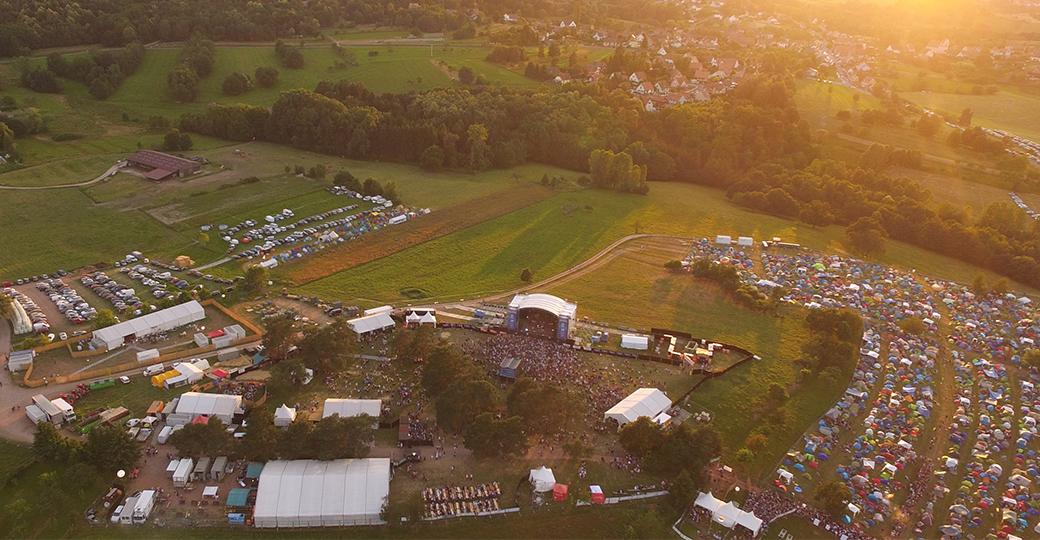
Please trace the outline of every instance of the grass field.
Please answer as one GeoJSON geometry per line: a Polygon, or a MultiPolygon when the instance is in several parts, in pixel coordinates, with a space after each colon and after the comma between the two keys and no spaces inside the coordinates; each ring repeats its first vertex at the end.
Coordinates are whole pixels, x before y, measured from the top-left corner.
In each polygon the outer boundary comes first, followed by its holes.
{"type": "Polygon", "coordinates": [[[899,62],[886,62],[879,67],[879,73],[882,78],[888,81],[896,92],[936,92],[966,94],[970,94],[977,85],[969,82],[958,80],[930,70],[912,65],[899,62]]]}
{"type": "Polygon", "coordinates": [[[4,487],[11,478],[26,467],[28,467],[34,460],[31,447],[6,441],[7,440],[0,440],[0,488],[4,487]]]}
{"type": "Polygon", "coordinates": [[[141,66],[106,103],[142,118],[155,114],[176,117],[186,111],[199,109],[212,102],[271,105],[282,91],[298,88],[313,89],[319,81],[348,79],[360,82],[374,92],[410,92],[457,84],[433,63],[437,60],[453,65],[467,65],[496,84],[527,86],[537,84],[519,74],[485,61],[488,49],[471,47],[453,47],[449,44],[430,47],[396,46],[348,47],[358,65],[344,68],[333,67],[340,58],[330,47],[311,47],[303,49],[306,64],[303,69],[295,70],[280,67],[272,46],[258,46],[218,47],[213,73],[201,80],[199,97],[194,104],[177,104],[165,94],[165,77],[177,63],[179,49],[161,48],[148,50],[141,66]],[[246,94],[230,97],[223,94],[221,89],[224,78],[235,71],[251,74],[261,65],[279,68],[279,82],[271,89],[255,88],[246,94]]]}
{"type": "MultiPolygon", "coordinates": [[[[579,278],[549,289],[552,293],[579,302],[580,316],[646,330],[652,327],[673,329],[701,337],[741,346],[761,356],[762,360],[746,364],[702,385],[690,396],[691,412],[707,410],[715,417],[713,424],[723,437],[725,457],[732,457],[752,430],[761,425],[761,411],[754,397],[765,395],[770,384],[776,382],[792,389],[799,368],[792,362],[800,357],[800,347],[807,334],[797,309],[785,309],[780,316],[741,307],[712,284],[686,275],[676,275],[662,268],[667,258],[656,253],[640,251],[626,254],[579,278]]],[[[836,399],[841,389],[824,387],[817,383],[808,383],[796,392],[790,392],[791,429],[783,436],[773,435],[751,465],[756,475],[770,471],[801,433],[800,429],[819,417],[836,399]]]]}
{"type": "MultiPolygon", "coordinates": [[[[536,82],[508,69],[484,60],[489,49],[481,46],[454,46],[449,42],[427,46],[393,45],[370,45],[365,41],[400,37],[401,31],[374,30],[343,33],[338,39],[361,42],[358,46],[345,47],[358,65],[338,68],[334,64],[342,60],[330,46],[314,42],[303,50],[307,65],[298,71],[280,67],[271,44],[218,46],[213,73],[202,80],[198,98],[194,103],[176,103],[166,94],[166,76],[177,63],[180,48],[163,46],[148,49],[139,70],[126,79],[115,94],[105,101],[93,100],[83,84],[63,80],[64,92],[56,95],[35,93],[19,86],[17,69],[13,63],[0,63],[0,94],[14,97],[20,105],[38,108],[48,127],[48,133],[17,141],[25,165],[34,165],[53,160],[102,155],[114,159],[118,153],[131,152],[137,147],[157,147],[162,136],[146,130],[148,118],[157,114],[175,122],[183,113],[200,109],[211,103],[245,103],[269,107],[283,91],[299,88],[312,89],[322,80],[356,80],[375,92],[411,92],[458,84],[452,77],[452,71],[466,65],[494,84],[510,86],[534,86],[536,82]],[[242,96],[225,96],[222,92],[223,79],[232,72],[252,74],[260,65],[279,68],[279,82],[270,89],[255,88],[242,96]],[[54,134],[74,134],[84,136],[78,140],[59,142],[50,139],[54,134]]],[[[196,150],[210,149],[227,143],[194,136],[196,150]]],[[[22,185],[29,181],[18,178],[5,180],[0,174],[0,183],[22,185]]],[[[29,62],[44,63],[43,57],[33,57],[29,62]]]]}
{"type": "Polygon", "coordinates": [[[276,530],[263,530],[245,527],[180,529],[147,527],[143,528],[81,528],[75,532],[82,538],[128,538],[132,537],[161,538],[361,538],[529,538],[533,537],[576,538],[666,538],[668,534],[666,519],[658,511],[658,505],[652,502],[635,502],[616,506],[571,508],[557,507],[498,517],[449,520],[412,526],[354,527],[324,529],[276,530]]]}
{"type": "MultiPolygon", "coordinates": [[[[336,274],[300,287],[303,293],[338,299],[357,299],[374,304],[418,300],[413,291],[423,291],[423,301],[442,301],[484,295],[523,287],[519,277],[523,268],[530,268],[536,281],[556,274],[591,256],[618,238],[637,232],[703,237],[717,234],[750,235],[760,239],[775,236],[827,251],[842,251],[843,229],[839,227],[809,228],[783,219],[744,210],[729,203],[720,191],[698,186],[673,183],[654,183],[648,197],[591,190],[563,193],[535,205],[425,243],[396,254],[336,274]]],[[[961,262],[897,242],[889,242],[881,261],[932,275],[969,283],[978,273],[995,280],[994,275],[961,262]]]]}
{"type": "Polygon", "coordinates": [[[839,122],[834,116],[841,111],[855,112],[880,107],[880,102],[876,97],[841,85],[809,80],[799,80],[796,84],[794,99],[801,116],[817,127],[836,128],[839,122]]]}
{"type": "Polygon", "coordinates": [[[438,211],[403,224],[372,232],[353,242],[327,250],[292,268],[288,276],[296,283],[307,283],[432,240],[444,237],[457,230],[461,230],[521,208],[532,205],[550,196],[551,191],[536,185],[525,185],[466,202],[438,211]]]}
{"type": "MultiPolygon", "coordinates": [[[[536,165],[479,173],[428,173],[414,167],[395,164],[346,160],[263,143],[252,143],[198,152],[224,168],[210,175],[158,184],[125,174],[89,187],[36,191],[3,191],[6,210],[0,213],[0,228],[5,231],[4,249],[0,251],[0,277],[11,280],[29,274],[66,269],[112,260],[136,249],[153,256],[170,257],[185,253],[200,263],[220,258],[224,251],[217,241],[204,246],[196,243],[197,227],[205,223],[232,223],[288,207],[299,213],[314,213],[350,203],[347,198],[329,196],[324,190],[335,171],[348,170],[360,178],[373,177],[382,182],[395,181],[406,203],[416,207],[445,208],[500,191],[521,182],[530,183],[544,174],[567,175],[567,171],[536,165]],[[285,174],[284,167],[296,165],[311,166],[318,163],[328,166],[330,179],[318,181],[285,174]],[[242,184],[242,179],[255,176],[260,181],[242,184]]],[[[39,166],[55,173],[32,181],[63,183],[91,178],[100,172],[75,169],[68,160],[39,166]]],[[[110,162],[106,158],[89,156],[75,162],[106,168],[110,162]]]]}
{"type": "Polygon", "coordinates": [[[965,107],[974,110],[973,124],[986,127],[1005,130],[1015,134],[1035,140],[1040,140],[1040,128],[1035,121],[1040,113],[1040,96],[1028,94],[1011,89],[1003,89],[992,95],[980,95],[925,92],[903,92],[900,96],[920,106],[957,116],[965,107]]]}

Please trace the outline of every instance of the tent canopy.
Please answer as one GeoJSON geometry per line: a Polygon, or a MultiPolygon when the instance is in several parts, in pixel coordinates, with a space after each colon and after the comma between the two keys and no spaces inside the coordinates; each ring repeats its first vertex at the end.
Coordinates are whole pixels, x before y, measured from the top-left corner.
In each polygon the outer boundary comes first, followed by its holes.
{"type": "Polygon", "coordinates": [[[556,484],[555,477],[552,470],[544,466],[539,468],[530,470],[529,479],[533,486],[535,491],[540,492],[547,492],[553,490],[556,484]]]}
{"type": "Polygon", "coordinates": [[[389,312],[381,312],[349,320],[347,323],[352,330],[359,335],[363,335],[388,328],[394,328],[396,324],[389,312]]]}
{"type": "Polygon", "coordinates": [[[624,425],[641,417],[653,418],[665,411],[671,406],[671,401],[661,390],[654,388],[640,388],[635,391],[605,412],[605,418],[611,418],[617,421],[619,425],[624,425]]]}
{"type": "Polygon", "coordinates": [[[284,527],[305,527],[383,524],[380,514],[389,492],[390,460],[386,458],[363,459],[271,461],[267,463],[260,475],[254,517],[256,528],[284,527]]]}
{"type": "Polygon", "coordinates": [[[721,501],[709,492],[700,492],[695,502],[695,506],[706,510],[712,514],[714,522],[718,523],[727,528],[733,529],[738,525],[748,530],[756,537],[759,532],[763,523],[761,519],[750,512],[746,512],[738,508],[730,502],[721,501]]]}
{"type": "Polygon", "coordinates": [[[294,421],[297,415],[296,409],[289,407],[284,403],[279,407],[277,408],[274,414],[274,425],[281,427],[286,426],[294,421]]]}
{"type": "Polygon", "coordinates": [[[325,400],[323,407],[322,419],[336,414],[344,418],[355,417],[366,414],[378,422],[381,412],[381,400],[377,399],[348,399],[330,398],[325,400]]]}

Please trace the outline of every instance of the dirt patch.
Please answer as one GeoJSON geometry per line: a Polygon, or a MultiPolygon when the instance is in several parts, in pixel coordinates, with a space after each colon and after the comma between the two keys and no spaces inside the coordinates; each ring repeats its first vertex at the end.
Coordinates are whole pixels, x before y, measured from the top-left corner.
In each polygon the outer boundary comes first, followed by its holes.
{"type": "Polygon", "coordinates": [[[458,81],[458,75],[457,70],[454,69],[444,61],[437,59],[431,59],[430,62],[439,70],[443,73],[450,79],[454,81],[458,81]]]}
{"type": "Polygon", "coordinates": [[[301,285],[368,262],[397,253],[414,246],[534,204],[550,196],[552,192],[544,188],[531,186],[514,188],[468,201],[453,207],[436,210],[428,215],[401,225],[384,228],[364,236],[357,240],[323,252],[293,267],[288,276],[295,284],[301,285]]]}

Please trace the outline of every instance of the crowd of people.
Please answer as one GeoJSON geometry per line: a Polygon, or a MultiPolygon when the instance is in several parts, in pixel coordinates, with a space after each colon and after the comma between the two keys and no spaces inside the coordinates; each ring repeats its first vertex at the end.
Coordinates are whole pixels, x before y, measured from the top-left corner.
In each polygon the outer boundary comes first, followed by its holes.
{"type": "Polygon", "coordinates": [[[492,372],[496,372],[504,360],[519,359],[518,375],[539,381],[551,383],[567,389],[578,389],[580,395],[586,402],[585,413],[590,425],[599,425],[602,420],[602,414],[628,394],[634,388],[653,385],[636,377],[631,373],[622,373],[622,369],[608,364],[592,367],[585,364],[579,357],[579,352],[570,346],[552,340],[513,334],[495,334],[482,339],[468,339],[462,344],[465,351],[492,372]]]}

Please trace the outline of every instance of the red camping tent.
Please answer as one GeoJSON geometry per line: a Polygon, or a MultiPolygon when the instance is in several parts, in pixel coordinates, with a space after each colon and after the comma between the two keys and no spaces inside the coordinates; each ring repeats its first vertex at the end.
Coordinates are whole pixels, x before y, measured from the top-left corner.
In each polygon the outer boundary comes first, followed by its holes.
{"type": "Polygon", "coordinates": [[[568,486],[564,484],[557,483],[553,488],[553,495],[554,501],[560,502],[566,500],[568,493],[568,486]]]}
{"type": "Polygon", "coordinates": [[[605,495],[602,489],[599,485],[590,485],[589,487],[591,494],[591,500],[593,504],[605,504],[605,495]]]}

